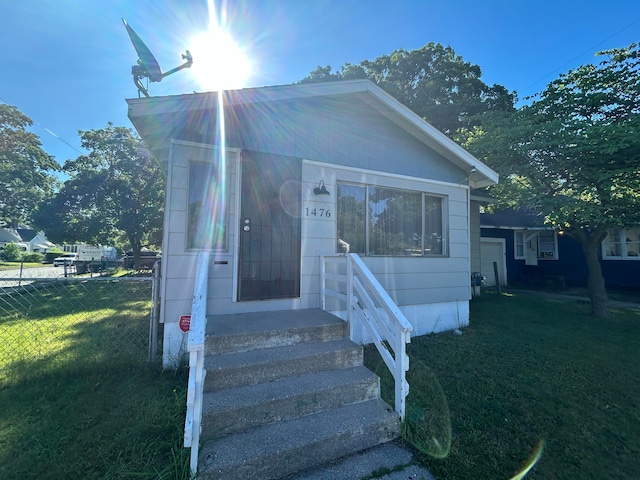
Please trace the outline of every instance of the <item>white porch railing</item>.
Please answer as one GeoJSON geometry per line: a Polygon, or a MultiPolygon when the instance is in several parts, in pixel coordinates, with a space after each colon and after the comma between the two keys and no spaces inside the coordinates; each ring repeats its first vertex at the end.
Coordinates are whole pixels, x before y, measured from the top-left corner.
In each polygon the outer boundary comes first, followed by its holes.
{"type": "Polygon", "coordinates": [[[204,347],[206,324],[206,310],[209,257],[208,252],[200,252],[198,256],[193,300],[192,304],[190,328],[188,334],[189,374],[187,396],[187,410],[185,422],[184,443],[185,448],[191,448],[190,467],[192,474],[197,474],[199,443],[201,427],[203,392],[203,385],[206,372],[204,368],[204,347]]]}
{"type": "Polygon", "coordinates": [[[346,305],[346,319],[350,325],[351,339],[355,341],[363,340],[356,338],[356,327],[362,325],[373,341],[395,380],[395,409],[404,421],[406,398],[410,388],[406,380],[406,373],[409,368],[409,359],[406,353],[406,344],[410,342],[412,326],[401,311],[358,255],[353,253],[344,255],[321,255],[321,309],[336,312],[343,312],[346,305]],[[339,308],[328,308],[327,297],[336,298],[339,308]]]}

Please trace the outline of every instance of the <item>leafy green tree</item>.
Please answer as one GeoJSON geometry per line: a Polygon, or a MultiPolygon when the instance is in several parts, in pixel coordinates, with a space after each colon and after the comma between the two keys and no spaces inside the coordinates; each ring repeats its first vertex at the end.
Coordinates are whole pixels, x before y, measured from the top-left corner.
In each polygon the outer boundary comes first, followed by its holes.
{"type": "Polygon", "coordinates": [[[80,132],[82,146],[91,153],[66,162],[63,168],[70,177],[57,195],[43,204],[37,216],[38,225],[46,227],[50,239],[59,242],[82,242],[113,244],[120,235],[124,234],[134,254],[134,261],[138,266],[141,248],[147,244],[160,244],[163,213],[165,177],[156,162],[147,154],[139,137],[130,128],[113,126],[110,122],[106,128],[80,132]]]}
{"type": "Polygon", "coordinates": [[[501,197],[510,199],[514,203],[534,205],[540,208],[548,224],[564,230],[582,245],[589,270],[588,283],[593,315],[603,318],[611,316],[598,251],[610,228],[637,226],[640,222],[640,51],[636,43],[627,48],[611,50],[599,53],[605,59],[596,65],[589,64],[570,71],[552,82],[528,105],[511,114],[486,114],[482,129],[477,129],[468,139],[468,148],[501,174],[501,197]]]}
{"type": "Polygon", "coordinates": [[[27,127],[32,125],[31,119],[19,111],[16,107],[0,103],[0,220],[6,221],[17,229],[19,221],[29,221],[34,208],[45,198],[51,195],[57,186],[57,182],[54,172],[58,171],[60,167],[53,157],[43,151],[38,135],[27,131],[27,127]]]}
{"type": "Polygon", "coordinates": [[[464,61],[451,47],[432,42],[419,49],[408,51],[400,49],[371,61],[366,60],[357,65],[347,63],[340,70],[333,72],[331,66],[319,67],[299,83],[306,83],[368,78],[434,126],[451,137],[460,129],[468,128],[478,124],[477,116],[487,111],[510,111],[514,109],[515,94],[509,92],[501,85],[488,86],[481,79],[481,67],[464,61]]]}

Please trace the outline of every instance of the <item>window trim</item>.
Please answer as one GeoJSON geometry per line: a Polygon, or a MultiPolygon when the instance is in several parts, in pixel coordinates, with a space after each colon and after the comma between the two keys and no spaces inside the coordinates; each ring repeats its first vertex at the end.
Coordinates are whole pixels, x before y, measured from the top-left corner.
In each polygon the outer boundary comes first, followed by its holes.
{"type": "Polygon", "coordinates": [[[526,241],[527,232],[534,233],[535,231],[536,259],[539,261],[559,260],[558,237],[558,233],[556,230],[546,229],[533,230],[519,229],[514,231],[514,240],[513,255],[515,260],[527,260],[526,248],[527,240],[526,241]],[[552,233],[553,235],[554,248],[553,257],[544,257],[540,256],[541,249],[540,246],[540,235],[543,233],[552,233]],[[518,254],[518,245],[522,245],[522,255],[518,254]],[[521,242],[517,241],[520,237],[521,242]]]}
{"type": "MultiPolygon", "coordinates": [[[[393,257],[402,258],[406,257],[417,258],[447,258],[450,256],[449,239],[449,233],[448,196],[443,194],[438,194],[427,192],[423,190],[417,190],[387,185],[336,180],[336,195],[340,185],[352,186],[364,188],[365,219],[365,252],[358,255],[373,257],[393,257]],[[371,217],[369,207],[369,201],[370,187],[421,194],[421,255],[410,255],[370,254],[371,217]],[[441,238],[442,248],[442,254],[425,255],[425,217],[426,197],[439,198],[441,201],[441,222],[442,234],[441,238]]],[[[336,214],[340,209],[336,208],[336,214]]],[[[336,230],[336,241],[338,239],[336,230]]]]}
{"type": "Polygon", "coordinates": [[[538,251],[537,250],[538,260],[558,260],[559,256],[558,247],[558,237],[557,232],[554,228],[554,230],[543,230],[538,232],[537,239],[537,245],[538,251]],[[540,235],[543,233],[551,233],[553,237],[553,257],[545,257],[541,256],[541,246],[540,235]]]}
{"type": "Polygon", "coordinates": [[[640,256],[636,255],[628,255],[628,242],[626,241],[629,230],[637,230],[640,239],[640,227],[624,228],[614,227],[607,230],[607,236],[601,243],[601,255],[603,260],[623,260],[640,261],[640,256]],[[618,230],[619,234],[615,243],[620,245],[621,255],[611,255],[607,253],[612,251],[611,244],[608,240],[613,230],[618,230]]]}
{"type": "Polygon", "coordinates": [[[519,260],[525,260],[526,258],[525,253],[525,249],[524,230],[514,230],[514,259],[519,260]],[[518,254],[518,250],[517,248],[520,244],[522,247],[522,254],[518,254]],[[518,237],[521,237],[522,242],[518,242],[518,237]]]}

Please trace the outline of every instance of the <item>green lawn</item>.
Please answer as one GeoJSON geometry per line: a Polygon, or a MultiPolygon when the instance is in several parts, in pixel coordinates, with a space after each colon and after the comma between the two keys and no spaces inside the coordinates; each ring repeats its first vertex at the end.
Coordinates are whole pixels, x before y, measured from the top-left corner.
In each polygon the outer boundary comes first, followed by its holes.
{"type": "MultiPolygon", "coordinates": [[[[409,349],[412,367],[423,364],[419,378],[408,378],[414,386],[409,398],[410,402],[421,403],[432,435],[446,455],[443,459],[421,454],[422,460],[438,480],[455,479],[507,479],[519,470],[541,440],[546,442],[542,456],[527,479],[628,479],[640,477],[640,311],[617,311],[611,320],[597,320],[589,315],[589,306],[573,302],[561,302],[516,295],[484,294],[471,302],[471,326],[460,336],[447,333],[413,339],[409,349]],[[450,450],[444,447],[450,433],[450,450]]],[[[367,348],[366,361],[374,369],[379,361],[376,353],[367,348]]],[[[392,398],[387,377],[385,397],[392,398]]]]}
{"type": "MultiPolygon", "coordinates": [[[[409,415],[426,425],[423,438],[430,454],[420,457],[438,479],[507,479],[519,470],[541,439],[546,443],[541,459],[528,479],[640,479],[640,312],[616,311],[613,319],[606,321],[590,318],[588,305],[520,296],[485,294],[471,302],[471,325],[460,337],[449,333],[412,339],[409,350],[411,357],[409,415]]],[[[147,351],[135,341],[115,349],[110,339],[117,333],[133,339],[145,334],[148,321],[148,284],[120,282],[84,282],[72,285],[77,291],[38,290],[41,300],[22,316],[0,315],[0,344],[37,339],[47,348],[31,358],[14,359],[0,358],[0,479],[187,479],[188,450],[181,448],[185,398],[186,372],[163,372],[143,360],[147,351]],[[92,299],[91,305],[63,313],[71,293],[92,299]],[[64,327],[51,327],[64,320],[64,327]]],[[[376,369],[377,356],[367,348],[366,363],[376,369]]],[[[383,379],[386,399],[392,398],[388,377],[383,379]]],[[[2,302],[13,301],[5,295],[2,302]]]]}
{"type": "Polygon", "coordinates": [[[181,448],[186,392],[186,372],[163,372],[146,361],[150,288],[150,283],[115,282],[76,282],[71,285],[50,286],[18,295],[3,295],[0,299],[0,351],[5,350],[0,359],[0,479],[175,479],[188,478],[188,451],[181,448]],[[18,346],[30,355],[17,356],[15,349],[7,349],[8,345],[18,346]],[[28,301],[32,302],[28,308],[19,309],[28,301]],[[17,313],[9,315],[12,306],[17,313]]]}

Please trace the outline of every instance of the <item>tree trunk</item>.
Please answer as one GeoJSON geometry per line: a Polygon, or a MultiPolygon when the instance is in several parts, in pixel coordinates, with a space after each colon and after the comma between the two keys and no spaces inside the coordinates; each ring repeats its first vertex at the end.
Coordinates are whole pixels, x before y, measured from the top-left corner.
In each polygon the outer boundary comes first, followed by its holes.
{"type": "Polygon", "coordinates": [[[141,266],[141,241],[137,240],[132,236],[130,236],[129,239],[132,249],[133,254],[134,268],[137,270],[139,270],[141,266]]]}
{"type": "Polygon", "coordinates": [[[605,283],[598,254],[598,250],[605,235],[597,235],[595,234],[581,240],[586,259],[588,268],[588,288],[592,311],[592,315],[596,317],[605,319],[611,316],[608,297],[605,287],[605,283]]]}

